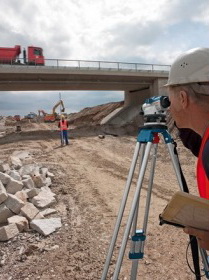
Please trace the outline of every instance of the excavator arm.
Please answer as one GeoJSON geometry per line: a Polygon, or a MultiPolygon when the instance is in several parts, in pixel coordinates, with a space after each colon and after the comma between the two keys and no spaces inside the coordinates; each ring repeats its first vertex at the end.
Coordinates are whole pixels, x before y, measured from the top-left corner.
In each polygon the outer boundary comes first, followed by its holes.
{"type": "Polygon", "coordinates": [[[65,109],[64,104],[62,100],[61,100],[56,104],[55,105],[53,108],[53,112],[52,110],[53,114],[56,114],[56,109],[60,104],[62,108],[61,107],[61,112],[65,112],[65,109]]]}

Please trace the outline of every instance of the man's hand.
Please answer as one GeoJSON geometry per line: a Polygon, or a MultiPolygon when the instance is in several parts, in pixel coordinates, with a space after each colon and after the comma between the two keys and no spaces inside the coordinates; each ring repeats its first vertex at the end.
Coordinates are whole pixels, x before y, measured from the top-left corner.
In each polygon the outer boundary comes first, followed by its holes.
{"type": "Polygon", "coordinates": [[[198,241],[200,247],[204,249],[209,250],[209,231],[201,230],[190,227],[186,227],[185,229],[184,227],[184,232],[190,235],[192,235],[196,237],[198,241]]]}

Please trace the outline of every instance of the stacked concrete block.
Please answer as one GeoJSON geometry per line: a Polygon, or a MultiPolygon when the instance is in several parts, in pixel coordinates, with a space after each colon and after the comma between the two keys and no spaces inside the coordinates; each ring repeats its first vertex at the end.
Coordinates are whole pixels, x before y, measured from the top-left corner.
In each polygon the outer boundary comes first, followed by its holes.
{"type": "Polygon", "coordinates": [[[38,219],[34,219],[30,224],[31,228],[34,229],[39,232],[45,236],[49,235],[57,229],[61,227],[61,219],[59,218],[51,218],[49,219],[44,219],[46,220],[38,219]]]}
{"type": "Polygon", "coordinates": [[[39,194],[40,190],[41,189],[34,188],[32,189],[30,189],[26,190],[26,193],[29,199],[31,199],[39,194]]]}
{"type": "Polygon", "coordinates": [[[22,167],[22,163],[20,159],[19,158],[15,156],[11,156],[10,158],[11,164],[14,169],[20,169],[22,167]]]}
{"type": "Polygon", "coordinates": [[[15,223],[11,224],[10,224],[6,226],[4,226],[0,228],[0,241],[6,241],[16,236],[19,232],[19,231],[15,223]]]}
{"type": "Polygon", "coordinates": [[[13,216],[9,218],[8,219],[8,224],[16,224],[17,228],[18,228],[19,232],[28,231],[29,229],[29,225],[28,221],[25,217],[17,215],[16,215],[14,216],[13,216]]]}
{"type": "Polygon", "coordinates": [[[10,170],[10,168],[9,164],[5,163],[1,163],[0,166],[0,172],[5,172],[10,170]]]}
{"type": "Polygon", "coordinates": [[[1,172],[0,173],[0,182],[1,180],[2,184],[7,185],[11,178],[8,174],[1,172]]]}
{"type": "Polygon", "coordinates": [[[19,173],[15,170],[12,170],[8,172],[8,175],[14,179],[18,181],[21,181],[21,177],[19,173]]]}
{"type": "Polygon", "coordinates": [[[6,189],[8,193],[14,194],[18,191],[21,191],[23,188],[23,183],[20,181],[14,180],[16,179],[11,178],[7,185],[6,184],[6,189]]]}
{"type": "Polygon", "coordinates": [[[34,182],[30,176],[28,174],[29,178],[23,179],[22,182],[24,187],[28,189],[32,189],[36,187],[35,186],[34,182]]]}
{"type": "Polygon", "coordinates": [[[54,196],[50,192],[44,191],[40,191],[38,195],[34,197],[33,196],[32,202],[35,206],[42,209],[50,206],[56,203],[56,200],[54,196]]]}
{"type": "Polygon", "coordinates": [[[18,152],[10,157],[10,165],[4,162],[0,162],[0,241],[6,241],[12,238],[20,232],[29,230],[29,228],[33,229],[46,236],[53,232],[61,226],[61,218],[47,219],[44,217],[56,213],[56,209],[47,208],[56,203],[56,194],[52,192],[50,188],[54,174],[50,172],[47,168],[42,167],[34,163],[27,164],[23,164],[22,159],[17,157],[18,154],[24,157],[24,153],[18,152]]]}
{"type": "Polygon", "coordinates": [[[21,200],[26,203],[28,198],[27,192],[23,190],[16,192],[15,195],[17,197],[21,200]]]}
{"type": "Polygon", "coordinates": [[[4,204],[0,204],[0,224],[2,224],[6,223],[8,218],[14,215],[14,213],[3,203],[4,204]]]}
{"type": "Polygon", "coordinates": [[[30,221],[34,219],[37,215],[39,212],[39,210],[31,203],[29,202],[25,204],[24,207],[21,208],[21,215],[25,217],[30,221]]]}
{"type": "Polygon", "coordinates": [[[5,205],[6,205],[8,209],[10,209],[13,213],[18,214],[20,213],[21,209],[25,204],[23,201],[16,196],[11,194],[8,194],[8,197],[6,201],[5,200],[5,205]]]}
{"type": "Polygon", "coordinates": [[[44,180],[41,175],[42,174],[34,174],[32,177],[32,179],[34,183],[37,188],[40,188],[44,186],[44,180]]]}
{"type": "Polygon", "coordinates": [[[8,195],[4,186],[0,180],[0,204],[6,200],[8,196],[8,195]]]}

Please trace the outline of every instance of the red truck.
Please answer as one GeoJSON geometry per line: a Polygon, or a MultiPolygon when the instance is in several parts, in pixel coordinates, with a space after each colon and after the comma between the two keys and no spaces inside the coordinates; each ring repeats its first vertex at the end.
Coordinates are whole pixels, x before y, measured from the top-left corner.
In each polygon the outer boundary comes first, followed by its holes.
{"type": "Polygon", "coordinates": [[[20,45],[16,45],[14,48],[2,47],[0,47],[0,64],[15,64],[34,65],[45,65],[45,60],[43,55],[43,51],[41,47],[28,46],[27,53],[25,49],[23,51],[23,58],[21,59],[20,60],[19,56],[21,53],[21,47],[20,45]]]}

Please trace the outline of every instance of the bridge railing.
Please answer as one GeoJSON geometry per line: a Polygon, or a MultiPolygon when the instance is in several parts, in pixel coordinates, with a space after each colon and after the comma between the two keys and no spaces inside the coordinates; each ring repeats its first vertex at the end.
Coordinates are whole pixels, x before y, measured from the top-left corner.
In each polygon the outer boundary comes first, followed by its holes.
{"type": "Polygon", "coordinates": [[[83,69],[96,70],[100,70],[121,71],[169,71],[170,69],[170,65],[153,64],[137,63],[116,62],[104,61],[99,61],[79,60],[75,60],[53,59],[46,59],[45,62],[45,66],[62,67],[68,67],[77,69],[81,70],[83,69]]]}
{"type": "MultiPolygon", "coordinates": [[[[45,66],[49,67],[58,68],[68,68],[82,70],[93,70],[114,71],[132,71],[136,72],[141,71],[148,71],[150,72],[155,71],[166,72],[170,70],[170,65],[153,64],[139,63],[120,62],[102,61],[79,60],[75,60],[55,59],[45,59],[45,66]]],[[[19,58],[17,63],[15,60],[8,63],[8,60],[6,64],[11,66],[24,65],[24,63],[23,58],[19,58]]],[[[36,61],[34,66],[30,66],[32,65],[26,65],[24,66],[37,67],[41,67],[40,65],[36,65],[36,61]]]]}

